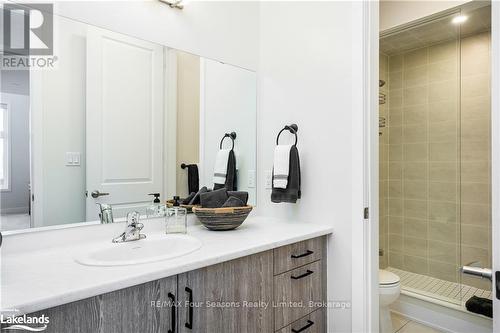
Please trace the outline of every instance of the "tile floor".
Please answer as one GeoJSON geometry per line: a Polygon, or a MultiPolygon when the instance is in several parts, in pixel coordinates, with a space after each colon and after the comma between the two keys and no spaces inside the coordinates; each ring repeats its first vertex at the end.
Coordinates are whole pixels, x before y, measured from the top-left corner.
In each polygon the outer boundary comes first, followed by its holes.
{"type": "Polygon", "coordinates": [[[480,289],[466,285],[439,279],[394,268],[390,267],[386,269],[398,275],[401,279],[401,284],[404,289],[413,292],[459,305],[463,305],[468,299],[474,295],[485,298],[491,299],[491,291],[480,289]]]}
{"type": "Polygon", "coordinates": [[[436,329],[417,322],[411,320],[398,314],[391,312],[391,317],[393,325],[394,333],[442,333],[442,331],[436,329]]]}

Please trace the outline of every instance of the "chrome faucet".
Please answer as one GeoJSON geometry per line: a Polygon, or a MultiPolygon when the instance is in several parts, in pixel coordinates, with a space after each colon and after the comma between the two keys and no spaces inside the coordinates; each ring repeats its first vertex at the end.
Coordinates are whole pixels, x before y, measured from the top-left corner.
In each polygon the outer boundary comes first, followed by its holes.
{"type": "Polygon", "coordinates": [[[127,213],[127,225],[125,231],[117,237],[111,240],[114,243],[119,243],[124,242],[135,241],[146,238],[146,235],[140,233],[144,226],[142,223],[139,223],[140,214],[136,211],[127,213]]]}
{"type": "Polygon", "coordinates": [[[100,223],[103,224],[113,223],[114,221],[113,217],[112,208],[110,204],[96,203],[99,207],[100,209],[100,213],[99,215],[100,219],[100,223]]]}

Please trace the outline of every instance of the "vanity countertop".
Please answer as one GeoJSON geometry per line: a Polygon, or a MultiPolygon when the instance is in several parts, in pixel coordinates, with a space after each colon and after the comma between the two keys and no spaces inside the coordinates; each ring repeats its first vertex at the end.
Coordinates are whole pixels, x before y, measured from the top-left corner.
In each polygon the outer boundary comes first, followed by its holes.
{"type": "MultiPolygon", "coordinates": [[[[81,265],[73,259],[79,254],[90,251],[109,241],[125,228],[123,223],[116,223],[112,225],[99,225],[5,236],[1,249],[1,304],[2,314],[25,314],[155,280],[253,254],[300,241],[332,233],[332,228],[326,225],[312,223],[292,222],[267,217],[249,217],[242,226],[233,231],[221,232],[210,231],[198,224],[188,226],[188,234],[199,239],[203,244],[201,248],[184,256],[157,262],[125,266],[103,267],[81,265]]],[[[148,235],[163,234],[163,222],[159,220],[144,221],[145,226],[142,232],[148,235]]]]}

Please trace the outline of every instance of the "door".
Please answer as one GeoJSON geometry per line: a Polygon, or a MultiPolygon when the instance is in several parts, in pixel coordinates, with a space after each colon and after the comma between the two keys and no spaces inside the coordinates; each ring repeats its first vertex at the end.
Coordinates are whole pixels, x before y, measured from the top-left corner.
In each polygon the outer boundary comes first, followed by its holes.
{"type": "Polygon", "coordinates": [[[143,205],[149,201],[147,194],[153,192],[160,192],[163,184],[162,165],[163,153],[163,46],[98,28],[90,27],[88,31],[87,48],[87,96],[86,100],[87,124],[86,132],[87,176],[87,220],[98,220],[98,208],[95,203],[112,203],[115,217],[125,216],[126,212],[143,205]]]}
{"type": "Polygon", "coordinates": [[[201,333],[231,333],[274,332],[272,298],[273,300],[273,251],[268,251],[178,275],[178,290],[179,300],[183,306],[179,307],[179,332],[188,333],[192,332],[201,333]],[[267,308],[263,305],[268,304],[267,308]]]}

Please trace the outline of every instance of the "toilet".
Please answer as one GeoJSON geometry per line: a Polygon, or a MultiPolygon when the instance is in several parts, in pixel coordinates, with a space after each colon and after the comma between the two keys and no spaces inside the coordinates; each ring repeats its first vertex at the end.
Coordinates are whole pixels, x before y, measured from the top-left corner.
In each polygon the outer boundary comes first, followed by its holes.
{"type": "Polygon", "coordinates": [[[389,271],[385,270],[379,270],[379,304],[380,308],[379,317],[379,323],[380,333],[393,333],[393,329],[392,324],[389,307],[391,304],[397,300],[400,294],[400,280],[399,276],[389,271]]]}

